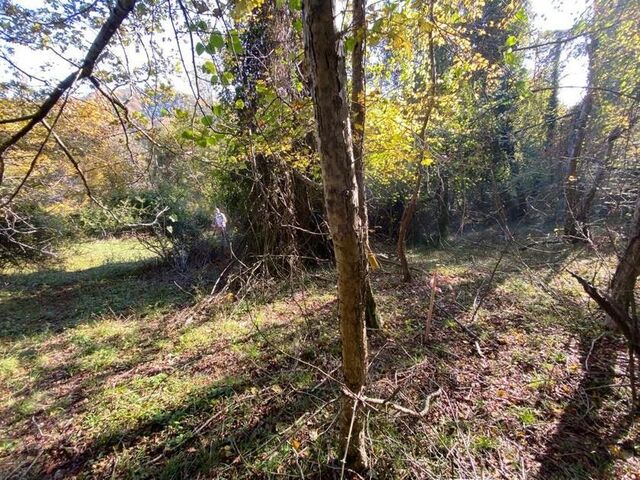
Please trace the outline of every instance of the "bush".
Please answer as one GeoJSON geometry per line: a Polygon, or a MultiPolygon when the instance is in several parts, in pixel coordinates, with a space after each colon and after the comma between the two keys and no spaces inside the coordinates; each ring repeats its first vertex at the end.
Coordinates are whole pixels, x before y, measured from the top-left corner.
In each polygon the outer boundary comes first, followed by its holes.
{"type": "Polygon", "coordinates": [[[205,264],[215,256],[215,244],[211,237],[212,214],[203,208],[190,204],[184,194],[177,194],[168,189],[159,189],[130,192],[115,192],[108,201],[106,210],[96,206],[84,210],[77,219],[80,229],[87,235],[119,235],[125,233],[134,233],[145,246],[156,253],[164,260],[179,268],[183,269],[190,265],[205,264]]]}
{"type": "Polygon", "coordinates": [[[54,257],[53,247],[63,236],[65,229],[59,219],[48,214],[38,206],[26,204],[12,204],[11,206],[0,209],[0,269],[9,266],[19,266],[32,263],[41,263],[54,257]]]}

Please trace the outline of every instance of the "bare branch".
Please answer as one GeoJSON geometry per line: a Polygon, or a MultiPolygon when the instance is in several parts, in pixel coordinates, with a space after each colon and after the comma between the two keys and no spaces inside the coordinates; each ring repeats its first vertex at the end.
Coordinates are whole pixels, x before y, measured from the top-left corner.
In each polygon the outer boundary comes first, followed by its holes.
{"type": "Polygon", "coordinates": [[[118,0],[109,17],[103,25],[88,51],[79,70],[73,72],[60,82],[45,100],[26,125],[0,145],[0,186],[4,177],[4,156],[5,152],[33,129],[39,122],[45,118],[58,101],[71,87],[77,80],[89,77],[92,73],[98,58],[123,21],[133,9],[136,0],[118,0]]]}

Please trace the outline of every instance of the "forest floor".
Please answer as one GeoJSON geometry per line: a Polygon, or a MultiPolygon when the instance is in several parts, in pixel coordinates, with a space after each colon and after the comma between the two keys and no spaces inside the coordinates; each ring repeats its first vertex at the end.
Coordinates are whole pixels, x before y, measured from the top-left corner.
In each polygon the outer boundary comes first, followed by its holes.
{"type": "MultiPolygon", "coordinates": [[[[133,240],[92,241],[68,248],[56,269],[0,274],[0,478],[340,478],[342,473],[335,440],[339,386],[330,377],[340,375],[340,347],[336,317],[335,280],[331,270],[317,270],[240,298],[230,293],[209,299],[215,271],[183,276],[158,266],[156,260],[133,240]]],[[[526,250],[492,243],[491,237],[470,235],[438,250],[412,251],[410,261],[416,268],[414,282],[404,285],[395,265],[386,261],[372,279],[385,327],[370,335],[370,397],[386,398],[395,391],[394,402],[421,411],[428,395],[441,389],[424,417],[419,418],[374,404],[367,414],[372,478],[536,478],[640,478],[640,428],[630,415],[626,356],[623,341],[604,333],[598,311],[564,269],[578,271],[604,286],[615,256],[560,244],[540,244],[526,250]],[[429,280],[435,271],[438,285],[432,332],[422,338],[430,300],[429,280]]]]}

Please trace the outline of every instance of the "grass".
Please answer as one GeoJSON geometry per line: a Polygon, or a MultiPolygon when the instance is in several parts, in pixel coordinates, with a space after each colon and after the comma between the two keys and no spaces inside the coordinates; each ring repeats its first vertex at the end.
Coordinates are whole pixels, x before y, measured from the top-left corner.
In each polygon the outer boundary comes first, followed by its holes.
{"type": "MultiPolygon", "coordinates": [[[[55,269],[1,272],[0,306],[0,478],[12,472],[12,478],[273,478],[288,477],[339,478],[340,464],[335,438],[339,388],[320,371],[339,376],[340,355],[333,273],[327,270],[238,299],[233,294],[209,303],[199,292],[211,291],[208,283],[195,284],[163,268],[132,239],[86,242],[66,249],[55,269]]],[[[513,249],[504,257],[488,283],[501,251],[488,239],[463,237],[442,250],[412,250],[411,263],[420,270],[412,284],[403,284],[398,272],[387,267],[373,276],[378,305],[385,322],[385,331],[370,336],[370,396],[385,398],[397,389],[395,401],[421,410],[426,395],[441,387],[443,392],[423,420],[396,414],[378,406],[367,415],[373,478],[623,478],[638,471],[638,425],[627,416],[629,392],[624,386],[624,351],[620,342],[601,334],[595,310],[563,269],[595,273],[600,282],[606,282],[606,269],[586,253],[565,246],[544,255],[513,249]],[[439,289],[432,334],[425,342],[421,339],[429,298],[428,280],[435,271],[439,289]]]]}

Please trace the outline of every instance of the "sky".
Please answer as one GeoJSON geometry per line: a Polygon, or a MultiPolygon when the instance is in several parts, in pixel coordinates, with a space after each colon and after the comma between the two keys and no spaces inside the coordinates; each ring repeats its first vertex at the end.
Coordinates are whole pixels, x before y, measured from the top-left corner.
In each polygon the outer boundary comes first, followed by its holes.
{"type": "MultiPolygon", "coordinates": [[[[589,5],[588,0],[530,0],[534,27],[537,31],[558,30],[565,30],[571,28],[579,17],[586,11],[589,5]]],[[[582,40],[577,40],[564,47],[560,63],[562,70],[560,82],[559,100],[567,106],[572,106],[578,103],[584,95],[584,89],[566,88],[568,86],[585,86],[587,79],[587,60],[585,55],[575,55],[575,49],[582,40]]]]}
{"type": "MultiPolygon", "coordinates": [[[[531,12],[534,29],[538,31],[557,30],[565,30],[571,27],[579,16],[586,10],[589,0],[531,0],[531,12]]],[[[587,63],[584,55],[575,55],[576,48],[581,40],[577,40],[566,46],[563,50],[563,55],[561,61],[562,70],[560,83],[559,100],[567,106],[572,106],[578,103],[584,94],[584,90],[579,88],[566,88],[570,86],[582,86],[586,84],[587,63]]],[[[25,47],[17,47],[15,53],[11,60],[21,68],[26,71],[53,81],[59,80],[67,76],[71,66],[49,51],[33,51],[25,47]],[[45,72],[40,67],[44,65],[47,65],[45,72]]],[[[190,91],[186,77],[184,73],[175,75],[171,80],[175,88],[186,93],[190,91]]],[[[127,54],[132,65],[141,64],[145,60],[143,54],[128,50],[127,54]]],[[[21,5],[31,8],[36,8],[42,5],[42,0],[17,0],[21,5]]],[[[0,58],[0,79],[7,79],[11,74],[6,64],[0,58]]],[[[173,45],[167,44],[166,47],[169,54],[176,53],[175,41],[173,45]]],[[[533,68],[533,59],[529,58],[525,63],[530,70],[533,68]]],[[[72,47],[67,53],[75,57],[74,52],[72,47]]],[[[36,87],[41,85],[34,83],[36,87]]]]}

